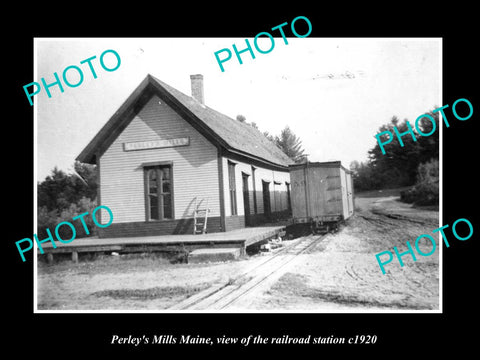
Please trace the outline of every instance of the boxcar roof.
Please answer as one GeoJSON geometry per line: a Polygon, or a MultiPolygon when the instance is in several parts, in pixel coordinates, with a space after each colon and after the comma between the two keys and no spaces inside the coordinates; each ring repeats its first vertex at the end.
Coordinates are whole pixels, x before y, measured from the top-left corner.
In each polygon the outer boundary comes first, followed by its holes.
{"type": "Polygon", "coordinates": [[[237,154],[252,158],[270,165],[285,167],[293,163],[274,143],[269,140],[258,130],[249,125],[233,119],[199,102],[193,98],[184,94],[178,90],[150,75],[149,74],[133,92],[78,156],[77,160],[82,162],[95,163],[97,154],[102,154],[134,117],[151,96],[156,95],[176,111],[197,130],[215,145],[237,154]]]}
{"type": "Polygon", "coordinates": [[[346,172],[350,172],[350,170],[345,168],[341,163],[341,161],[330,161],[326,162],[311,162],[296,164],[289,165],[290,170],[291,169],[312,168],[317,167],[321,168],[330,167],[336,167],[344,169],[346,172]]]}

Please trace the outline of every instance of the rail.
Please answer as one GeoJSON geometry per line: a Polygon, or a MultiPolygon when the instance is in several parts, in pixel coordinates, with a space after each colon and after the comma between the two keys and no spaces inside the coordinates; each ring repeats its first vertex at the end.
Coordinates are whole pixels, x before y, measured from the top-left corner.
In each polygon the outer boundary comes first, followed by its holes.
{"type": "Polygon", "coordinates": [[[187,299],[182,302],[177,304],[170,308],[172,310],[224,310],[236,303],[271,278],[276,273],[294,260],[300,255],[313,247],[324,238],[325,235],[310,235],[297,240],[291,244],[282,248],[262,262],[249,269],[238,276],[234,279],[229,281],[225,284],[216,285],[187,299]]]}

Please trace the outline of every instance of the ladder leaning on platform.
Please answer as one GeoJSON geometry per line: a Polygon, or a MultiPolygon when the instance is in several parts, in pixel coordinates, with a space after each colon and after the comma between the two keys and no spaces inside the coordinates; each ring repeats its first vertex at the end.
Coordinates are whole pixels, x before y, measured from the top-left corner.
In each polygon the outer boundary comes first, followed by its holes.
{"type": "Polygon", "coordinates": [[[205,206],[205,208],[200,208],[200,206],[204,200],[203,198],[197,205],[197,198],[195,198],[194,211],[194,219],[193,234],[205,234],[207,231],[208,212],[211,210],[208,207],[208,198],[207,198],[205,206]]]}

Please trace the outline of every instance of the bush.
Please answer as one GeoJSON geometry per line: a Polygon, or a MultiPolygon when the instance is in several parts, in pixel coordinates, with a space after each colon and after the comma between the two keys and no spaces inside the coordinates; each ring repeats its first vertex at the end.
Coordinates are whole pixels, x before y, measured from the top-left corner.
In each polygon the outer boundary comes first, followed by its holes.
{"type": "Polygon", "coordinates": [[[412,189],[405,190],[400,192],[400,200],[407,203],[412,203],[415,201],[416,197],[416,193],[414,188],[410,188],[412,189]]]}
{"type": "Polygon", "coordinates": [[[47,234],[45,230],[48,227],[52,232],[55,227],[57,223],[58,215],[56,210],[49,211],[46,206],[42,206],[38,208],[37,219],[37,237],[41,240],[47,237],[47,234]]]}
{"type": "MultiPolygon", "coordinates": [[[[64,221],[71,223],[75,226],[76,235],[75,238],[79,238],[96,235],[97,230],[92,218],[92,213],[96,206],[96,200],[91,200],[83,196],[77,203],[71,204],[59,214],[56,210],[48,211],[47,206],[39,206],[37,220],[37,235],[40,240],[45,239],[48,235],[45,228],[49,228],[52,235],[55,240],[55,227],[60,223],[64,221]],[[83,217],[86,225],[89,230],[90,234],[87,235],[80,219],[72,220],[75,217],[87,211],[89,215],[83,217]]],[[[59,228],[59,237],[66,240],[72,238],[72,230],[67,224],[59,228]]]]}
{"type": "Polygon", "coordinates": [[[408,203],[413,203],[416,205],[438,205],[439,199],[439,163],[437,159],[431,159],[431,160],[418,166],[416,185],[411,189],[401,192],[401,200],[408,203]]]}
{"type": "MultiPolygon", "coordinates": [[[[96,206],[96,200],[91,200],[83,196],[77,203],[71,205],[66,209],[61,212],[58,222],[67,221],[71,223],[75,226],[76,234],[76,238],[80,238],[89,236],[96,235],[96,227],[93,221],[92,213],[96,206]],[[82,223],[81,219],[78,219],[72,222],[72,218],[84,213],[88,211],[88,215],[84,216],[83,219],[86,225],[89,230],[90,234],[86,234],[85,230],[82,223]]],[[[59,233],[62,238],[68,239],[72,237],[71,230],[68,226],[63,226],[59,229],[59,233]]]]}

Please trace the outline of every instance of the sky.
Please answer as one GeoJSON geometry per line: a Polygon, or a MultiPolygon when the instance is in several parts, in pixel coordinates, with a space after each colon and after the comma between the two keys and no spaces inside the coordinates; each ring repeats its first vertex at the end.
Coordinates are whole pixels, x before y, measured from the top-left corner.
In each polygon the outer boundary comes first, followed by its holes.
{"type": "MultiPolygon", "coordinates": [[[[39,82],[44,78],[47,84],[54,82],[54,71],[60,77],[67,66],[74,65],[82,68],[84,79],[80,86],[72,88],[63,84],[64,93],[56,86],[50,87],[51,99],[43,89],[34,98],[34,106],[36,133],[35,159],[37,180],[41,181],[56,167],[70,173],[77,156],[146,76],[150,74],[190,96],[190,74],[203,74],[205,104],[235,119],[238,114],[244,115],[247,122],[255,122],[260,130],[276,135],[287,125],[301,140],[309,161],[323,161],[340,160],[347,169],[353,160],[366,161],[369,150],[376,144],[375,135],[381,125],[388,123],[393,116],[414,122],[417,117],[443,104],[441,96],[442,44],[440,38],[288,38],[288,45],[281,38],[276,38],[273,50],[266,54],[258,53],[252,43],[255,59],[247,52],[241,54],[243,64],[239,64],[232,49],[232,43],[240,50],[245,48],[245,38],[39,38],[35,39],[34,81],[39,82]],[[122,62],[116,71],[104,71],[99,62],[100,54],[109,49],[116,50],[122,62]],[[223,64],[225,71],[221,71],[213,53],[228,47],[233,54],[231,59],[223,64]],[[94,79],[88,65],[79,62],[96,55],[92,62],[98,78],[94,79]]],[[[104,59],[107,67],[114,67],[117,61],[109,52],[104,59]]],[[[261,49],[267,49],[271,46],[269,38],[260,38],[258,44],[261,49]]],[[[72,84],[80,80],[75,71],[70,70],[67,77],[72,84]]]]}

